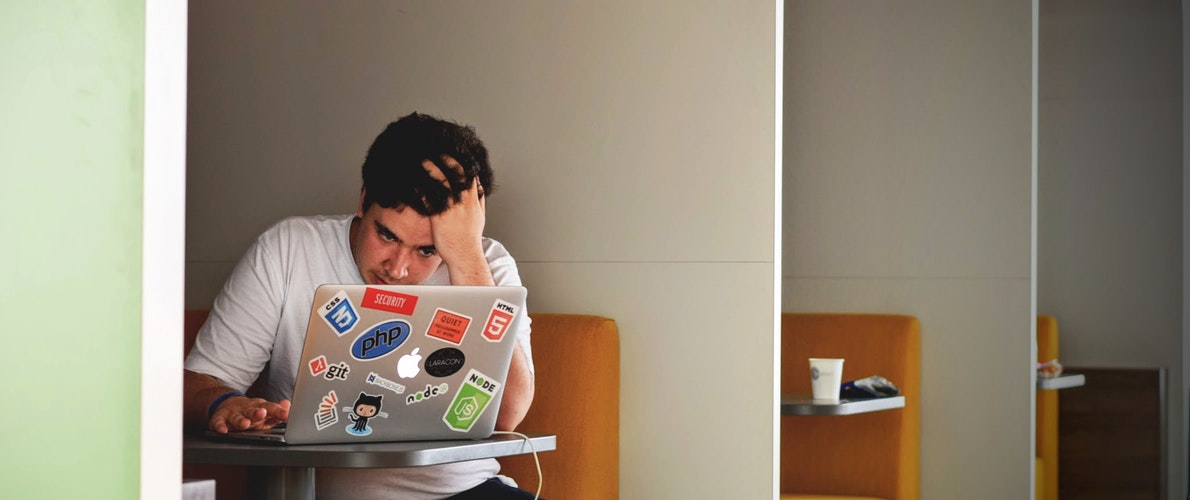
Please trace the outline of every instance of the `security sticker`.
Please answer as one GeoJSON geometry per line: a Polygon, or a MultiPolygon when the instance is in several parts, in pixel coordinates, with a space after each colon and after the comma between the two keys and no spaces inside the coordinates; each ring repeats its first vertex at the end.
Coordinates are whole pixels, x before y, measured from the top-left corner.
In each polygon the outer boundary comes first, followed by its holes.
{"type": "Polygon", "coordinates": [[[487,407],[500,387],[500,383],[495,381],[475,370],[471,369],[456,393],[453,401],[443,417],[443,421],[454,431],[463,432],[469,431],[487,407]]]}
{"type": "Polygon", "coordinates": [[[330,390],[328,394],[323,397],[315,414],[315,422],[316,428],[320,431],[338,422],[338,411],[336,407],[338,400],[337,396],[334,390],[330,390]]]}
{"type": "Polygon", "coordinates": [[[393,381],[380,376],[374,372],[370,372],[365,381],[370,384],[385,388],[397,394],[403,394],[405,391],[405,386],[393,381]]]}
{"type": "Polygon", "coordinates": [[[361,392],[355,403],[352,407],[345,407],[344,411],[349,412],[348,417],[353,423],[347,426],[346,433],[356,436],[366,436],[372,434],[372,428],[368,425],[368,421],[373,418],[387,418],[388,414],[381,411],[383,395],[371,395],[361,392]]]}
{"type": "Polygon", "coordinates": [[[486,340],[493,342],[497,342],[501,341],[516,314],[517,310],[517,306],[497,298],[483,329],[483,335],[486,340]]]}
{"type": "Polygon", "coordinates": [[[352,305],[345,291],[341,290],[322,306],[319,311],[322,318],[336,333],[339,336],[346,334],[355,326],[359,318],[358,314],[352,305]]]}
{"type": "Polygon", "coordinates": [[[442,308],[437,308],[435,314],[426,331],[427,336],[439,339],[456,345],[460,345],[473,318],[442,308]]]}
{"type": "Polygon", "coordinates": [[[380,310],[405,315],[412,315],[416,307],[418,300],[417,296],[373,288],[366,288],[364,296],[361,302],[362,307],[380,310]]]}
{"type": "Polygon", "coordinates": [[[327,371],[328,367],[328,363],[326,358],[324,355],[320,355],[309,362],[308,366],[312,375],[316,377],[327,371]]]}

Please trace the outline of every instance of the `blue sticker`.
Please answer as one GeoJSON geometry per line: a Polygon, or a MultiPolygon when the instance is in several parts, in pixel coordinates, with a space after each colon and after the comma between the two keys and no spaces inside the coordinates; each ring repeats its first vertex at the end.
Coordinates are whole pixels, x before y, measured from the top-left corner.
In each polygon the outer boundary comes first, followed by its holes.
{"type": "Polygon", "coordinates": [[[411,329],[410,323],[402,320],[393,320],[381,323],[369,328],[354,341],[351,347],[352,358],[363,361],[376,359],[391,353],[404,342],[408,339],[411,329]]]}
{"type": "Polygon", "coordinates": [[[321,307],[320,312],[324,321],[340,336],[349,332],[356,324],[359,318],[358,314],[351,303],[345,291],[341,290],[333,297],[321,307]]]}

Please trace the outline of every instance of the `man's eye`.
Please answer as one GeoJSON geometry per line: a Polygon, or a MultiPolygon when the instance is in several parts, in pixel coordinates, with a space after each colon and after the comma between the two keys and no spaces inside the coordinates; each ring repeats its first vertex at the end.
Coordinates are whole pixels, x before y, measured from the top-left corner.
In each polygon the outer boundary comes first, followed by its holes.
{"type": "Polygon", "coordinates": [[[431,257],[436,255],[436,249],[432,248],[420,248],[419,253],[424,257],[431,257]]]}
{"type": "Polygon", "coordinates": [[[395,236],[389,233],[383,232],[378,232],[379,236],[382,240],[387,241],[394,241],[396,240],[395,236]]]}

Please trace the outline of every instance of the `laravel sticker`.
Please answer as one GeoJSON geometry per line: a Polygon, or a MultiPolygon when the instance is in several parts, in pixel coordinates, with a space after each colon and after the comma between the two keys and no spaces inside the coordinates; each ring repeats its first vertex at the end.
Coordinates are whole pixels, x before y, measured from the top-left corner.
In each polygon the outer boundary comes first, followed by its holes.
{"type": "Polygon", "coordinates": [[[483,335],[486,340],[493,342],[497,342],[501,341],[517,312],[517,307],[512,304],[497,298],[483,329],[483,335]]]}
{"type": "Polygon", "coordinates": [[[457,345],[460,345],[473,318],[438,307],[425,335],[435,338],[457,345]]]}
{"type": "Polygon", "coordinates": [[[407,315],[412,315],[416,307],[418,300],[417,296],[394,292],[386,291],[374,288],[366,288],[364,296],[361,302],[361,306],[367,308],[381,310],[398,314],[407,315]]]}

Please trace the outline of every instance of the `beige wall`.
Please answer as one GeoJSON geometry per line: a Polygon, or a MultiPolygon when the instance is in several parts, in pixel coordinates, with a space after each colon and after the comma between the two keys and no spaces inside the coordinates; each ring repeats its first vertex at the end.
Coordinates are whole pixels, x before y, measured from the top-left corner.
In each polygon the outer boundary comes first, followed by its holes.
{"type": "Polygon", "coordinates": [[[249,240],[282,215],[351,211],[358,191],[358,167],[369,143],[388,121],[415,109],[475,124],[491,150],[499,187],[489,204],[488,234],[504,242],[520,262],[532,310],[602,314],[618,320],[622,334],[621,481],[622,498],[770,498],[773,490],[773,376],[775,240],[776,7],[773,2],[668,2],[391,2],[323,3],[205,1],[191,3],[187,304],[206,307],[249,240]]]}
{"type": "Polygon", "coordinates": [[[1031,240],[1032,140],[1032,6],[1030,1],[965,3],[931,0],[905,2],[790,0],[786,6],[785,54],[783,308],[788,311],[890,312],[916,315],[922,322],[922,498],[926,500],[1031,498],[1032,354],[1031,240]]]}
{"type": "Polygon", "coordinates": [[[1185,499],[1182,362],[1182,204],[1182,19],[1178,0],[1042,0],[1040,14],[1038,244],[1038,311],[1058,317],[1061,334],[1061,362],[1076,366],[1167,367],[1167,444],[1168,499],[1185,499]]]}

